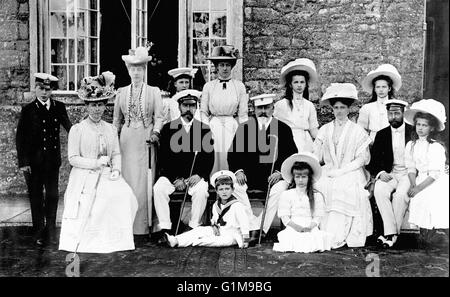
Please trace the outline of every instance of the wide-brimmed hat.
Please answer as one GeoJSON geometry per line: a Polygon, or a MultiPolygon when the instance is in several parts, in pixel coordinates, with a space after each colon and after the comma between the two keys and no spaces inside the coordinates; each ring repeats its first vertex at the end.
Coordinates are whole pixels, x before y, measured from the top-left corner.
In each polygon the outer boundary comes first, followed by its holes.
{"type": "Polygon", "coordinates": [[[192,77],[190,78],[194,78],[195,75],[198,70],[198,68],[181,67],[179,68],[175,68],[168,71],[168,75],[169,75],[175,79],[181,75],[186,75],[192,77]]]}
{"type": "Polygon", "coordinates": [[[387,108],[390,105],[399,105],[405,107],[406,107],[410,104],[409,103],[403,100],[395,99],[389,99],[385,101],[384,104],[387,108]]]}
{"type": "Polygon", "coordinates": [[[122,55],[122,60],[127,64],[133,65],[138,64],[145,64],[152,60],[152,56],[148,56],[149,47],[145,47],[141,46],[134,49],[130,49],[128,55],[122,55]]]}
{"type": "Polygon", "coordinates": [[[42,85],[44,87],[51,88],[58,80],[58,78],[50,74],[44,73],[34,73],[33,75],[35,78],[35,83],[38,84],[42,85]]]}
{"type": "Polygon", "coordinates": [[[231,178],[234,185],[237,182],[236,177],[234,173],[228,170],[220,170],[213,174],[210,179],[210,184],[214,187],[215,187],[215,183],[218,178],[227,176],[231,178]]]}
{"type": "Polygon", "coordinates": [[[214,61],[218,61],[225,60],[235,61],[240,58],[239,54],[239,50],[234,47],[235,46],[229,45],[223,45],[219,46],[213,47],[210,57],[208,57],[208,60],[214,61]]]}
{"type": "Polygon", "coordinates": [[[358,93],[355,85],[354,85],[350,83],[332,83],[326,90],[324,94],[321,99],[321,103],[324,104],[330,105],[330,99],[336,99],[340,98],[353,100],[356,101],[358,100],[358,93]]]}
{"type": "Polygon", "coordinates": [[[186,89],[188,90],[184,90],[177,93],[171,98],[179,103],[181,103],[187,100],[195,100],[195,102],[198,102],[202,93],[202,92],[199,91],[194,89],[186,89]]]}
{"type": "Polygon", "coordinates": [[[305,58],[300,58],[290,62],[284,66],[283,66],[281,70],[280,81],[281,84],[284,85],[286,84],[286,76],[291,72],[297,70],[301,70],[307,72],[309,75],[309,83],[312,84],[317,82],[318,80],[318,76],[314,62],[312,60],[305,58]]]}
{"type": "Polygon", "coordinates": [[[83,100],[87,102],[93,102],[107,100],[113,97],[116,93],[114,88],[115,76],[112,72],[108,71],[104,72],[98,76],[94,76],[86,77],[82,79],[80,88],[78,90],[78,97],[83,100]]]}
{"type": "Polygon", "coordinates": [[[379,66],[378,67],[378,68],[369,72],[368,74],[363,80],[361,84],[365,92],[372,93],[373,87],[373,80],[377,77],[382,75],[387,76],[391,78],[393,82],[393,87],[397,92],[401,87],[402,83],[401,78],[401,76],[395,66],[394,66],[390,64],[383,64],[379,66]]]}
{"type": "Polygon", "coordinates": [[[261,94],[263,95],[254,96],[250,98],[249,98],[254,104],[254,106],[257,106],[266,105],[274,102],[275,97],[276,99],[276,94],[261,94]]]}
{"type": "Polygon", "coordinates": [[[414,119],[415,115],[419,112],[429,113],[437,119],[439,124],[438,131],[443,131],[445,128],[446,116],[445,109],[444,105],[440,102],[436,100],[432,99],[423,99],[419,101],[412,104],[409,110],[405,111],[404,116],[405,122],[411,125],[414,125],[414,119]]]}
{"type": "Polygon", "coordinates": [[[319,161],[316,156],[312,153],[308,152],[301,152],[294,154],[287,158],[282,164],[281,168],[281,172],[283,179],[289,183],[291,182],[293,177],[292,172],[292,167],[295,162],[305,162],[311,166],[313,172],[312,176],[314,181],[318,181],[321,175],[322,169],[320,165],[319,161]]]}

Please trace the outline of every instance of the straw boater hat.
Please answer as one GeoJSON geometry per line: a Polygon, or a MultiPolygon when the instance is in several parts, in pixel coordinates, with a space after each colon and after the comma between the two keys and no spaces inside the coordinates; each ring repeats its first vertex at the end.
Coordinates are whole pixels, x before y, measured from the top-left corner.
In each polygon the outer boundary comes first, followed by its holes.
{"type": "Polygon", "coordinates": [[[365,92],[372,93],[373,87],[373,80],[377,77],[381,75],[387,76],[391,78],[393,82],[393,88],[397,91],[400,89],[402,84],[401,77],[396,67],[390,64],[383,64],[379,66],[378,67],[378,68],[369,72],[368,74],[363,80],[361,84],[365,92]]]}
{"type": "Polygon", "coordinates": [[[202,92],[199,91],[194,89],[186,89],[188,90],[184,90],[177,93],[171,98],[179,103],[181,103],[188,100],[192,100],[196,102],[199,101],[202,92]]]}
{"type": "Polygon", "coordinates": [[[314,182],[318,181],[321,175],[322,170],[319,161],[316,156],[312,153],[308,152],[300,152],[295,154],[294,154],[287,158],[282,164],[281,169],[281,173],[284,180],[288,182],[288,183],[292,181],[293,176],[291,172],[292,167],[295,162],[304,162],[310,165],[312,169],[313,173],[312,177],[314,182]]]}
{"type": "Polygon", "coordinates": [[[223,177],[230,177],[234,185],[237,182],[236,177],[234,173],[228,170],[222,170],[213,174],[210,179],[210,182],[213,187],[215,187],[215,183],[218,178],[223,177]]]}
{"type": "Polygon", "coordinates": [[[285,86],[286,81],[286,77],[288,73],[293,71],[296,70],[301,70],[307,72],[309,75],[309,83],[312,84],[318,81],[318,76],[314,62],[312,60],[305,58],[300,58],[290,62],[281,68],[280,83],[285,86]]]}
{"type": "Polygon", "coordinates": [[[332,83],[326,90],[324,94],[321,99],[321,103],[325,105],[330,105],[330,99],[335,99],[339,98],[350,99],[356,101],[358,100],[358,93],[356,88],[354,84],[348,83],[332,83]]]}
{"type": "Polygon", "coordinates": [[[145,64],[152,60],[152,57],[148,55],[149,47],[145,47],[141,46],[134,49],[136,50],[130,49],[129,51],[129,55],[122,55],[122,60],[127,64],[133,65],[140,64],[145,64]]]}
{"type": "Polygon", "coordinates": [[[406,123],[411,124],[409,125],[414,125],[414,116],[419,112],[423,112],[428,113],[435,117],[439,124],[438,131],[443,131],[445,128],[446,116],[445,112],[445,108],[443,104],[433,99],[423,99],[419,101],[412,104],[409,110],[405,111],[404,118],[406,123]]]}
{"type": "Polygon", "coordinates": [[[44,87],[45,88],[50,89],[54,83],[58,82],[58,78],[52,75],[45,73],[34,73],[35,81],[36,85],[39,85],[44,87]]]}
{"type": "Polygon", "coordinates": [[[114,88],[115,76],[112,72],[108,71],[104,72],[98,76],[86,77],[82,79],[80,88],[78,90],[78,97],[83,100],[87,102],[93,102],[107,100],[113,97],[116,93],[114,88]]]}
{"type": "Polygon", "coordinates": [[[276,97],[276,94],[261,94],[263,95],[254,96],[249,99],[254,103],[254,106],[258,106],[270,104],[270,103],[274,102],[274,98],[276,97]]]}
{"type": "Polygon", "coordinates": [[[184,75],[194,78],[195,75],[198,70],[197,68],[193,68],[184,67],[180,68],[175,68],[168,71],[168,74],[176,80],[180,75],[184,75]]]}
{"type": "Polygon", "coordinates": [[[236,60],[240,58],[238,49],[235,49],[234,46],[230,45],[223,45],[219,46],[213,47],[210,57],[207,59],[213,61],[211,62],[220,61],[225,61],[236,62],[236,60]]]}

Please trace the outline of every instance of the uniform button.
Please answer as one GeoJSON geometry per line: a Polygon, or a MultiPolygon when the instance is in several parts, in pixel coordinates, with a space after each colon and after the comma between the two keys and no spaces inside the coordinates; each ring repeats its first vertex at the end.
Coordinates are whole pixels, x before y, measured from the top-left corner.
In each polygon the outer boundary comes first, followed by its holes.
{"type": "Polygon", "coordinates": [[[57,122],[57,119],[54,119],[55,122],[57,122]]]}
{"type": "Polygon", "coordinates": [[[46,141],[46,138],[45,138],[42,140],[46,141]]]}
{"type": "Polygon", "coordinates": [[[43,132],[46,132],[46,129],[43,129],[43,132]]]}
{"type": "Polygon", "coordinates": [[[55,128],[55,131],[57,131],[57,128],[55,128]]]}
{"type": "Polygon", "coordinates": [[[43,149],[45,152],[46,148],[46,147],[44,147],[43,149]]]}
{"type": "Polygon", "coordinates": [[[43,123],[45,123],[45,120],[43,120],[43,123]]]}
{"type": "Polygon", "coordinates": [[[54,146],[55,149],[58,147],[54,146]]]}

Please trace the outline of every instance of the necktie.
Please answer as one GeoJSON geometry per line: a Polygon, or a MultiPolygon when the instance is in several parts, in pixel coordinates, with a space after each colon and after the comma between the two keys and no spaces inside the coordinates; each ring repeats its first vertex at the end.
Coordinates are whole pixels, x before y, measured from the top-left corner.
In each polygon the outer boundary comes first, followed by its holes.
{"type": "Polygon", "coordinates": [[[223,89],[226,89],[226,83],[229,82],[230,79],[224,80],[219,79],[219,82],[222,83],[223,83],[223,89]]]}

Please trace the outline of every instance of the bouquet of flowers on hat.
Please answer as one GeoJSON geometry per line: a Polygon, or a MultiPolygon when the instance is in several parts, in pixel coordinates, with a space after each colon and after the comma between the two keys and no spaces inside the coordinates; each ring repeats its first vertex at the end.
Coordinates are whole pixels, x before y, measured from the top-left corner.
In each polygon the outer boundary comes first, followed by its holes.
{"type": "Polygon", "coordinates": [[[86,77],[82,79],[80,88],[78,92],[81,98],[89,98],[96,99],[107,98],[112,97],[115,93],[114,84],[115,80],[115,76],[111,71],[107,71],[97,76],[92,76],[86,77]]]}

